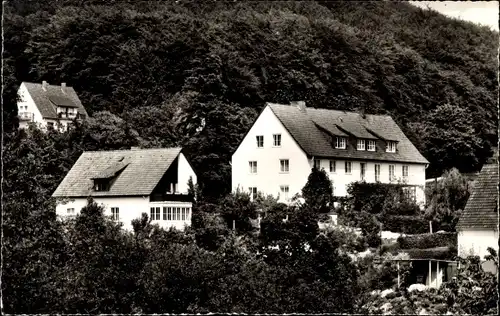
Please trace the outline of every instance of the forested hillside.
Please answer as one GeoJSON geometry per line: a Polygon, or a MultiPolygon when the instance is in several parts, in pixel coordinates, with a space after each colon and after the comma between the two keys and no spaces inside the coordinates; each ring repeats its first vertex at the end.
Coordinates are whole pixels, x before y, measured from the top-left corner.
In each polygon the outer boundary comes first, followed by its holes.
{"type": "Polygon", "coordinates": [[[52,84],[64,82],[75,88],[92,119],[67,136],[72,142],[57,145],[60,152],[72,152],[60,165],[71,164],[82,150],[120,148],[136,144],[147,147],[181,145],[188,150],[207,195],[216,196],[228,192],[230,185],[230,156],[266,102],[288,103],[294,100],[305,100],[308,106],[391,114],[430,163],[427,176],[438,175],[454,166],[463,172],[477,171],[489,156],[491,147],[497,142],[497,59],[498,33],[470,23],[449,19],[433,11],[423,10],[402,2],[266,2],[167,1],[163,2],[85,1],[42,1],[35,3],[17,0],[7,3],[5,16],[4,91],[4,126],[7,132],[16,128],[15,92],[22,81],[40,82],[45,80],[52,84]],[[206,126],[199,130],[202,120],[206,126]]]}

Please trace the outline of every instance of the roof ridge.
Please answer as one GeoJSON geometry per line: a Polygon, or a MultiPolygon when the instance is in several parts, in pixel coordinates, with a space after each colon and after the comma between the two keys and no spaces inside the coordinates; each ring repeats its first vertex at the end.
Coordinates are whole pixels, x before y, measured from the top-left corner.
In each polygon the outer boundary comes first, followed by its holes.
{"type": "Polygon", "coordinates": [[[148,148],[128,149],[108,150],[97,150],[87,151],[83,151],[83,153],[101,153],[105,152],[109,153],[120,152],[128,152],[147,151],[152,151],[157,150],[155,151],[166,150],[174,150],[181,149],[182,151],[182,147],[178,146],[179,147],[154,148],[148,148]]]}
{"type": "MultiPolygon", "coordinates": [[[[29,84],[42,86],[42,83],[32,82],[28,81],[24,81],[20,84],[25,83],[25,84],[27,83],[29,84]]],[[[59,87],[61,87],[61,85],[47,83],[48,86],[59,87]]],[[[69,88],[73,88],[73,86],[69,86],[67,85],[64,87],[69,88]]]]}
{"type": "MultiPolygon", "coordinates": [[[[339,112],[349,114],[355,114],[359,116],[361,116],[360,112],[349,110],[334,109],[328,108],[322,108],[307,106],[306,109],[309,110],[322,110],[326,111],[339,112]]],[[[392,116],[388,114],[371,114],[365,113],[365,116],[380,117],[387,117],[392,119],[392,116]]],[[[294,107],[293,105],[289,104],[276,103],[270,102],[266,102],[267,105],[274,105],[288,107],[294,107]]]]}

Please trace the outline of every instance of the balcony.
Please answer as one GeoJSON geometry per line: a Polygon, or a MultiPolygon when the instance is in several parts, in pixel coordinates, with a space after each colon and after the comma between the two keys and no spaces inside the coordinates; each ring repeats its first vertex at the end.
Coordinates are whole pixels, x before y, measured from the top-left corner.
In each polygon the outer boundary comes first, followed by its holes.
{"type": "Polygon", "coordinates": [[[34,121],[34,113],[28,112],[19,112],[18,114],[19,120],[24,121],[34,121]]]}

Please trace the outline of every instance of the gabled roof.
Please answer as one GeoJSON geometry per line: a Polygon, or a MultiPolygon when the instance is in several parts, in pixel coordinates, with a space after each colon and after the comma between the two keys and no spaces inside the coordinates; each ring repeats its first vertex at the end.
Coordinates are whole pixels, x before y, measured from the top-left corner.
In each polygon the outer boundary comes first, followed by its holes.
{"type": "Polygon", "coordinates": [[[325,109],[307,108],[304,112],[295,106],[270,103],[267,104],[298,144],[309,156],[324,157],[391,161],[398,162],[420,163],[425,164],[429,162],[420,153],[389,115],[365,115],[363,119],[360,113],[325,109]],[[398,142],[397,153],[387,153],[384,148],[377,148],[376,152],[366,151],[359,151],[349,145],[346,149],[334,149],[328,138],[327,134],[345,137],[347,133],[358,138],[377,140],[389,140],[398,142]]]}
{"type": "Polygon", "coordinates": [[[461,230],[472,229],[498,229],[498,214],[497,210],[498,196],[499,193],[498,188],[499,183],[498,164],[488,164],[484,165],[477,179],[472,191],[471,195],[468,200],[466,206],[457,223],[457,229],[461,230]]]}
{"type": "Polygon", "coordinates": [[[57,108],[56,104],[63,106],[65,106],[77,108],[79,114],[87,115],[87,113],[75,91],[72,87],[66,86],[65,89],[65,93],[61,90],[61,86],[51,85],[47,84],[47,88],[45,92],[43,89],[42,84],[26,82],[23,82],[28,92],[32,98],[41,114],[43,118],[57,119],[57,108]]]}
{"type": "Polygon", "coordinates": [[[79,158],[55,191],[52,197],[77,197],[100,196],[149,196],[153,190],[174,161],[178,157],[181,152],[181,148],[165,148],[163,149],[142,149],[107,151],[96,151],[84,152],[79,158]],[[93,191],[93,179],[107,178],[116,176],[109,191],[93,191]]]}

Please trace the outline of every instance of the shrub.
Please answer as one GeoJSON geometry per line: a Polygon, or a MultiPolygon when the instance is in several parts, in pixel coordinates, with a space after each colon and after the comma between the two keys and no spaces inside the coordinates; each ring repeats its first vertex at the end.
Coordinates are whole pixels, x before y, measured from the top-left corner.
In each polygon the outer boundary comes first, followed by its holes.
{"type": "Polygon", "coordinates": [[[333,194],[332,183],[324,169],[319,170],[315,168],[313,168],[308,178],[308,180],[302,190],[302,196],[304,199],[306,204],[314,211],[320,213],[327,213],[331,209],[333,198],[333,194]]]}
{"type": "Polygon", "coordinates": [[[383,230],[387,230],[393,232],[398,232],[406,234],[421,234],[425,233],[429,231],[429,223],[423,218],[414,216],[394,215],[387,215],[379,218],[383,225],[383,230]]]}
{"type": "Polygon", "coordinates": [[[387,253],[395,254],[396,253],[399,251],[400,247],[399,243],[395,242],[397,243],[386,244],[381,246],[380,251],[380,255],[387,253]]]}
{"type": "Polygon", "coordinates": [[[415,203],[407,201],[399,202],[395,202],[389,199],[387,199],[384,204],[383,207],[382,213],[385,215],[399,215],[412,216],[416,216],[420,215],[420,210],[419,206],[415,203]]]}

